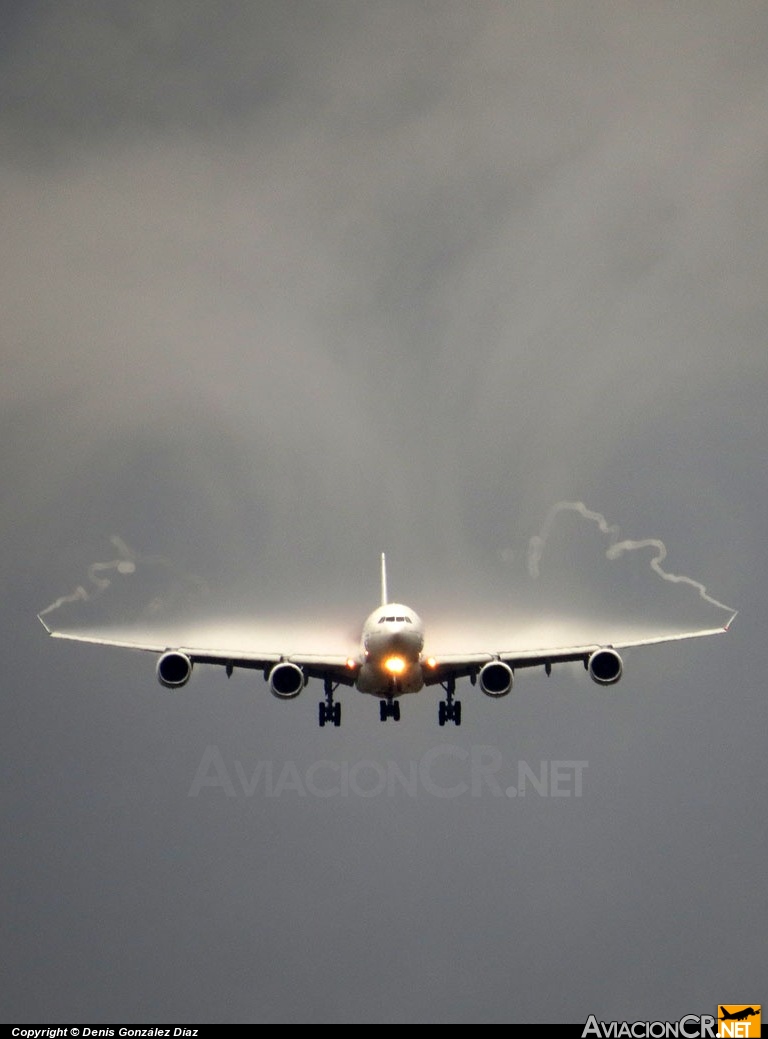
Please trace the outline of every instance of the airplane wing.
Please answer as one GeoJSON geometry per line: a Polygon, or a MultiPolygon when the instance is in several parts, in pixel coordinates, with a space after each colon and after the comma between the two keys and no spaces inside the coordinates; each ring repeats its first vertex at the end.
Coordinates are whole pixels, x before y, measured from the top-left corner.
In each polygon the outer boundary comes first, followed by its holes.
{"type": "Polygon", "coordinates": [[[258,651],[254,652],[239,649],[193,646],[159,641],[155,642],[111,637],[94,633],[65,632],[51,629],[41,615],[37,616],[50,637],[104,646],[130,649],[159,654],[170,652],[182,654],[193,664],[217,664],[225,667],[231,673],[232,668],[243,668],[263,671],[267,675],[273,666],[279,663],[294,663],[301,667],[307,677],[324,679],[329,678],[335,683],[353,686],[358,668],[350,666],[350,658],[342,654],[325,654],[310,652],[287,653],[258,651]]]}
{"type": "Polygon", "coordinates": [[[583,662],[586,669],[595,654],[605,651],[616,651],[634,647],[654,645],[669,642],[709,636],[726,632],[736,616],[735,611],[725,626],[678,633],[666,633],[642,638],[551,647],[512,649],[496,648],[487,652],[467,653],[439,653],[427,658],[424,674],[425,684],[429,685],[469,676],[475,676],[485,664],[500,662],[513,669],[542,666],[549,672],[554,664],[572,662],[583,662]]]}
{"type": "MultiPolygon", "coordinates": [[[[530,648],[505,648],[501,645],[477,652],[437,652],[424,658],[423,674],[425,685],[443,684],[466,676],[474,680],[486,665],[497,663],[504,665],[512,672],[520,668],[543,667],[548,673],[555,664],[581,661],[597,682],[607,685],[618,680],[622,672],[622,662],[617,650],[709,636],[727,631],[735,617],[735,612],[724,627],[667,633],[638,638],[530,648]]],[[[357,661],[342,653],[264,651],[261,647],[252,651],[247,649],[185,644],[183,640],[145,641],[88,632],[68,632],[52,630],[41,615],[40,620],[50,636],[85,643],[150,652],[160,655],[181,654],[192,664],[211,664],[225,667],[229,675],[234,668],[261,670],[266,678],[274,666],[281,663],[296,664],[307,678],[316,678],[350,686],[354,685],[359,669],[357,661]]],[[[182,685],[183,681],[172,681],[170,685],[182,685]]]]}

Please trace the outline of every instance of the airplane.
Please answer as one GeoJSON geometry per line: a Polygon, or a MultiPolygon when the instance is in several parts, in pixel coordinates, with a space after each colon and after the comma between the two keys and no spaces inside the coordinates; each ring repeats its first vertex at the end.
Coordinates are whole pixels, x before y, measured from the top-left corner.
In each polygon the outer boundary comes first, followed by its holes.
{"type": "Polygon", "coordinates": [[[740,1021],[745,1019],[750,1016],[757,1016],[759,1012],[752,1007],[748,1007],[731,1013],[727,1012],[722,1005],[720,1008],[721,1013],[720,1020],[729,1020],[740,1021]]]}
{"type": "Polygon", "coordinates": [[[349,686],[380,699],[380,719],[400,721],[400,697],[438,684],[447,695],[439,701],[438,721],[441,728],[448,722],[461,726],[461,701],[455,698],[457,679],[467,678],[491,699],[506,696],[512,688],[516,669],[542,667],[550,675],[553,664],[581,661],[594,682],[602,686],[613,686],[623,675],[623,662],[619,650],[727,632],[736,615],[735,611],[724,627],[664,635],[603,645],[590,644],[505,651],[502,647],[492,646],[477,652],[430,655],[425,650],[426,638],[423,620],[408,605],[388,600],[385,553],[381,553],[381,605],[369,614],[363,625],[358,654],[354,657],[336,654],[256,652],[116,640],[94,634],[68,633],[51,629],[41,613],[38,617],[49,635],[56,638],[157,653],[156,676],[162,686],[176,690],[186,685],[196,664],[222,665],[230,678],[235,667],[262,671],[272,694],[282,701],[296,698],[312,678],[324,681],[324,700],[319,703],[319,725],[341,726],[341,705],[333,699],[339,686],[349,686]]]}

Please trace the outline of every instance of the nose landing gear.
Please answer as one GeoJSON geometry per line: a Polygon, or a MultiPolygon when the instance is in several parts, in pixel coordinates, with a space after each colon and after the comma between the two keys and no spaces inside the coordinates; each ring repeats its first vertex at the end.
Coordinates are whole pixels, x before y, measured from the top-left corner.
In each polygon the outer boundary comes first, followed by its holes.
{"type": "Polygon", "coordinates": [[[400,721],[400,704],[390,696],[386,699],[380,700],[380,721],[386,721],[388,717],[392,717],[396,721],[400,721]]]}
{"type": "Polygon", "coordinates": [[[400,703],[395,698],[399,690],[397,679],[392,679],[391,691],[387,697],[380,700],[380,719],[383,723],[388,717],[392,717],[394,721],[400,722],[400,703]]]}

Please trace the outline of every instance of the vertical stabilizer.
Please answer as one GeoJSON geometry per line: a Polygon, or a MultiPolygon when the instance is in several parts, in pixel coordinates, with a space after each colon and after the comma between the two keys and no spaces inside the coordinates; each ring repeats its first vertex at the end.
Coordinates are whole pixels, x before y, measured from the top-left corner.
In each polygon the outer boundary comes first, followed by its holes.
{"type": "Polygon", "coordinates": [[[386,570],[386,558],[385,553],[381,553],[381,605],[387,605],[388,601],[386,570]]]}

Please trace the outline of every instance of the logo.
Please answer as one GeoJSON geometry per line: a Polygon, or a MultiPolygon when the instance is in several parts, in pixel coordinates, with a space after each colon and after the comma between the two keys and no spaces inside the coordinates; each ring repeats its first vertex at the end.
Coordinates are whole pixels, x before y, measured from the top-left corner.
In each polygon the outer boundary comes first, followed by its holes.
{"type": "Polygon", "coordinates": [[[717,1019],[718,1030],[717,1034],[720,1039],[760,1039],[761,1033],[761,1005],[757,1004],[748,1005],[738,1004],[719,1004],[717,1019]]]}
{"type": "Polygon", "coordinates": [[[594,1015],[590,1015],[581,1034],[582,1039],[593,1035],[597,1039],[684,1039],[694,1039],[698,1037],[709,1039],[761,1039],[761,1006],[757,1004],[748,1005],[736,1004],[717,1004],[717,1016],[688,1014],[676,1021],[598,1021],[594,1015]]]}

